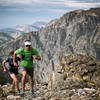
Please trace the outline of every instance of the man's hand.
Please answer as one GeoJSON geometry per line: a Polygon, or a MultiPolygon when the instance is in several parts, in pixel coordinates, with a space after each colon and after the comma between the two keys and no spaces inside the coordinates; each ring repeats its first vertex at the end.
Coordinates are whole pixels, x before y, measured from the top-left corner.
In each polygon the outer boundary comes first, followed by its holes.
{"type": "Polygon", "coordinates": [[[7,71],[5,67],[4,70],[5,73],[7,71]]]}
{"type": "Polygon", "coordinates": [[[6,66],[5,65],[6,61],[5,60],[2,62],[2,66],[5,73],[7,70],[6,71],[6,66]]]}
{"type": "Polygon", "coordinates": [[[14,66],[18,66],[19,65],[15,62],[14,61],[14,66]]]}
{"type": "Polygon", "coordinates": [[[40,57],[36,57],[34,54],[33,58],[37,60],[41,60],[41,58],[40,57]]]}
{"type": "Polygon", "coordinates": [[[34,54],[33,58],[36,59],[36,56],[34,54]]]}
{"type": "Polygon", "coordinates": [[[41,60],[41,57],[37,57],[37,60],[41,60]]]}
{"type": "Polygon", "coordinates": [[[20,66],[18,67],[19,71],[22,67],[20,66]]]}

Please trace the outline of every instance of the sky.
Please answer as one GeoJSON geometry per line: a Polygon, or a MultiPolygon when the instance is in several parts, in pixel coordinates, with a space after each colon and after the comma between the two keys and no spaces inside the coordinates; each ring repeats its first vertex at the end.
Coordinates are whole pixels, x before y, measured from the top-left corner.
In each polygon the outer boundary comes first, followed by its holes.
{"type": "Polygon", "coordinates": [[[28,24],[32,25],[34,22],[41,21],[48,22],[56,18],[60,18],[64,14],[73,10],[80,9],[87,9],[96,7],[100,7],[100,0],[0,0],[0,29],[13,27],[17,25],[28,24]]]}

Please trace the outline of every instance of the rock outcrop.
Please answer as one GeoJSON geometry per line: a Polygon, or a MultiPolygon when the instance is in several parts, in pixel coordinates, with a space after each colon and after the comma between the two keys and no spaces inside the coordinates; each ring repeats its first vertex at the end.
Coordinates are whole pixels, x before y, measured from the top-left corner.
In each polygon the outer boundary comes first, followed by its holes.
{"type": "Polygon", "coordinates": [[[49,78],[48,89],[52,91],[52,96],[60,98],[62,100],[89,100],[99,100],[100,90],[99,92],[100,86],[99,78],[100,68],[100,64],[99,64],[92,58],[86,55],[81,54],[78,54],[74,55],[69,55],[62,58],[61,62],[56,71],[53,72],[49,75],[48,80],[49,78]],[[57,93],[59,94],[56,94],[57,93]]]}
{"type": "Polygon", "coordinates": [[[97,63],[96,60],[93,59],[93,58],[86,55],[80,54],[74,54],[76,55],[72,55],[64,56],[66,57],[62,58],[61,65],[60,63],[59,68],[63,71],[67,73],[67,77],[75,77],[80,80],[83,80],[88,82],[88,81],[97,85],[100,85],[99,82],[100,84],[100,76],[99,78],[100,74],[100,64],[97,63]]]}
{"type": "Polygon", "coordinates": [[[99,81],[100,81],[99,77],[100,75],[99,76],[100,72],[100,64],[97,63],[96,60],[95,60],[92,58],[86,55],[80,54],[72,54],[74,55],[70,55],[63,57],[65,58],[62,58],[61,62],[57,68],[57,70],[51,73],[48,77],[48,78],[50,82],[48,86],[48,89],[51,89],[49,90],[53,89],[53,86],[55,90],[56,89],[61,87],[57,87],[55,88],[56,87],[52,84],[57,84],[63,82],[65,83],[65,86],[61,84],[61,86],[65,88],[65,87],[69,85],[72,88],[75,82],[77,81],[77,83],[76,87],[78,87],[78,86],[82,88],[84,88],[80,86],[82,85],[83,86],[95,86],[100,87],[99,81]],[[71,85],[70,81],[71,79],[72,83],[71,85]],[[88,83],[89,84],[84,84],[84,83],[88,83]],[[56,83],[57,82],[59,83],[56,83]]]}

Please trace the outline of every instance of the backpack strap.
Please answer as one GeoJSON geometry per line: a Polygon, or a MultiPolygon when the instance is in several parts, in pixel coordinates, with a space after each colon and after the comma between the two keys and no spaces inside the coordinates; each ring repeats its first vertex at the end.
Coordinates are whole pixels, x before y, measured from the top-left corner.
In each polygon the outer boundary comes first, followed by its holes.
{"type": "Polygon", "coordinates": [[[29,48],[31,49],[31,59],[33,62],[33,57],[34,53],[33,52],[33,48],[29,48]]]}
{"type": "Polygon", "coordinates": [[[24,60],[25,55],[24,48],[23,48],[21,56],[21,59],[24,60]]]}
{"type": "Polygon", "coordinates": [[[33,48],[31,48],[31,55],[34,55],[33,48]]]}

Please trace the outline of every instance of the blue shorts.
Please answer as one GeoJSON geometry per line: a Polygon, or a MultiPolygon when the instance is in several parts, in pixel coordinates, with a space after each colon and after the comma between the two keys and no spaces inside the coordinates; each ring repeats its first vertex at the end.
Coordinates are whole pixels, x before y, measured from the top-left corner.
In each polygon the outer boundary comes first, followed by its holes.
{"type": "Polygon", "coordinates": [[[8,72],[10,75],[13,74],[18,75],[18,68],[12,68],[8,70],[8,72]]]}

